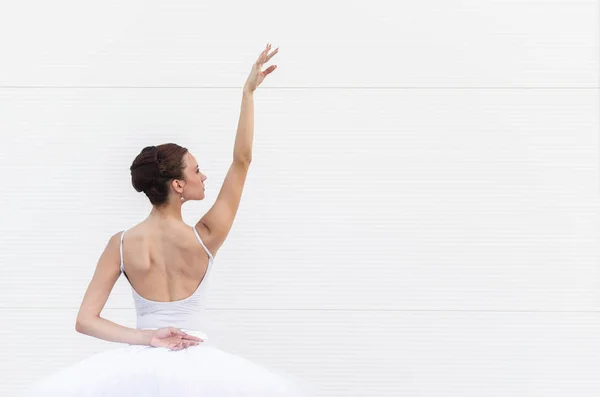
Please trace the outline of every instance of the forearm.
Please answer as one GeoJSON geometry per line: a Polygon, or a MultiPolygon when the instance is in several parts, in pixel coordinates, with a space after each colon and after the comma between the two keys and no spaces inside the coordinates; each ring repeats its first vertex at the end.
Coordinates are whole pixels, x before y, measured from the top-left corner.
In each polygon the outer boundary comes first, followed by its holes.
{"type": "Polygon", "coordinates": [[[252,148],[254,133],[254,100],[253,93],[245,88],[244,87],[242,97],[241,110],[234,147],[234,161],[251,161],[252,157],[252,148]]]}
{"type": "Polygon", "coordinates": [[[141,330],[122,326],[111,321],[98,316],[94,318],[78,321],[76,325],[77,332],[101,339],[112,342],[125,343],[133,345],[150,345],[151,336],[152,330],[141,330]]]}

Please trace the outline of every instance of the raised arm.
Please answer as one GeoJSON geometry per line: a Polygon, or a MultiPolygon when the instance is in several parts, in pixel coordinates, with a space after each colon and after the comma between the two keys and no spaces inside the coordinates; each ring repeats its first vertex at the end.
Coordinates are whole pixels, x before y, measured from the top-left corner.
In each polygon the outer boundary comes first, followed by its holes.
{"type": "Polygon", "coordinates": [[[268,74],[275,70],[277,66],[273,65],[262,71],[262,66],[277,53],[278,49],[269,54],[271,46],[267,45],[254,64],[242,91],[242,100],[240,116],[234,145],[233,160],[214,204],[195,226],[207,236],[205,243],[214,257],[224,242],[230,231],[239,207],[244,186],[252,158],[252,147],[254,135],[254,92],[268,74]]]}

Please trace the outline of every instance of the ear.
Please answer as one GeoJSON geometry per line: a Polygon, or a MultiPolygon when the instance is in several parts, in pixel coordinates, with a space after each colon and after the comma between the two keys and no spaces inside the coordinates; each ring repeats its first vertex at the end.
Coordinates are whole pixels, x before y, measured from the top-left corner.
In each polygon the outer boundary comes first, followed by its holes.
{"type": "Polygon", "coordinates": [[[177,193],[182,194],[183,192],[184,181],[176,179],[174,179],[171,183],[173,188],[177,193]]]}

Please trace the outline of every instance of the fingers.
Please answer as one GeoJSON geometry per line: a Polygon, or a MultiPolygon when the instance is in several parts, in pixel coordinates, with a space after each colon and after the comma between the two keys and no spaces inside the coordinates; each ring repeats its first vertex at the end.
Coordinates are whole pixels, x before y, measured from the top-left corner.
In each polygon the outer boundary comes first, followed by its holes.
{"type": "Polygon", "coordinates": [[[195,346],[199,345],[199,342],[195,341],[182,341],[182,344],[184,348],[191,347],[191,346],[195,346]]]}
{"type": "Polygon", "coordinates": [[[271,48],[271,44],[267,44],[267,46],[259,56],[257,61],[256,63],[260,65],[265,63],[269,61],[278,51],[279,47],[269,55],[268,52],[271,48]]]}
{"type": "Polygon", "coordinates": [[[173,343],[169,345],[169,349],[176,351],[185,349],[191,346],[195,346],[199,345],[199,342],[195,341],[187,340],[181,340],[181,341],[173,343]]]}
{"type": "Polygon", "coordinates": [[[273,65],[269,67],[263,72],[264,76],[268,75],[269,74],[274,71],[277,67],[277,65],[273,65]]]}
{"type": "Polygon", "coordinates": [[[175,343],[171,346],[170,347],[171,350],[175,351],[182,350],[182,343],[180,342],[176,343],[175,343]]]}
{"type": "Polygon", "coordinates": [[[267,62],[277,53],[279,48],[275,49],[270,55],[269,54],[265,61],[266,62],[267,62]]]}
{"type": "Polygon", "coordinates": [[[187,340],[199,342],[204,342],[202,341],[204,340],[199,337],[187,334],[185,334],[182,338],[182,339],[187,340]]]}
{"type": "Polygon", "coordinates": [[[262,51],[257,60],[257,63],[260,64],[264,63],[264,59],[270,48],[270,44],[267,44],[266,48],[262,51]]]}
{"type": "Polygon", "coordinates": [[[204,340],[194,335],[191,335],[185,332],[180,330],[180,331],[177,335],[181,337],[183,339],[190,340],[194,341],[201,342],[204,340]]]}
{"type": "Polygon", "coordinates": [[[189,346],[198,345],[199,343],[205,341],[201,338],[193,335],[188,334],[182,330],[178,328],[174,327],[168,327],[169,334],[170,334],[167,338],[163,338],[165,343],[167,341],[167,348],[174,350],[178,350],[189,347],[189,346]]]}

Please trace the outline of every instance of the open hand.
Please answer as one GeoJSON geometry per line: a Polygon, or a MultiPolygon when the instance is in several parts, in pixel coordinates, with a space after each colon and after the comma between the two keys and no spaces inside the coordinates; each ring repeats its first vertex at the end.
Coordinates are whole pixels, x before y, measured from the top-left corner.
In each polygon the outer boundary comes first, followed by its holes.
{"type": "Polygon", "coordinates": [[[277,48],[269,54],[268,52],[272,46],[269,44],[267,44],[266,48],[259,56],[257,60],[254,64],[246,82],[243,89],[252,92],[261,84],[265,77],[275,70],[277,67],[277,65],[273,65],[262,71],[262,66],[267,62],[277,53],[279,48],[277,48]]]}
{"type": "Polygon", "coordinates": [[[199,345],[199,342],[204,342],[201,338],[188,334],[175,327],[165,327],[153,331],[150,343],[150,346],[155,347],[163,347],[168,348],[171,350],[181,350],[191,346],[199,345]]]}

